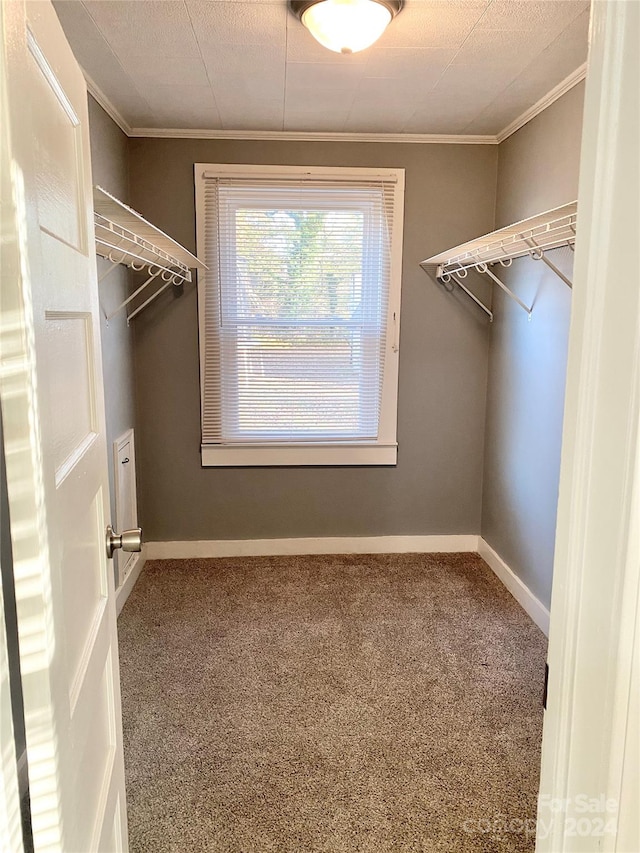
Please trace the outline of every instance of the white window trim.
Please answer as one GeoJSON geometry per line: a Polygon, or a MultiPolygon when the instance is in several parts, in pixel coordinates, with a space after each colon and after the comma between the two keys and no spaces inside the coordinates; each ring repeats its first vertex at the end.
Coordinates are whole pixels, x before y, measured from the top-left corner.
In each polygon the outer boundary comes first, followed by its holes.
{"type": "MultiPolygon", "coordinates": [[[[254,176],[258,178],[280,177],[295,178],[315,177],[337,180],[385,180],[395,182],[394,219],[390,256],[390,283],[387,318],[387,345],[384,362],[385,379],[381,404],[378,439],[374,442],[300,442],[284,444],[273,443],[201,444],[202,466],[309,466],[332,465],[340,466],[395,465],[397,461],[397,417],[400,321],[405,174],[404,169],[383,169],[305,166],[273,166],[195,163],[194,167],[195,183],[197,255],[204,263],[206,234],[205,225],[205,179],[207,175],[225,178],[254,176]]],[[[201,422],[203,417],[205,340],[205,305],[206,271],[198,271],[198,296],[201,422]]]]}

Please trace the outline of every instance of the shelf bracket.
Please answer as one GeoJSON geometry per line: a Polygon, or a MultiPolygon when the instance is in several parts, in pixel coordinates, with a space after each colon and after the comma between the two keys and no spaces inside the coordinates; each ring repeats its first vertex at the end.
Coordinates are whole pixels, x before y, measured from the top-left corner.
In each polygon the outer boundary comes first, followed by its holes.
{"type": "Polygon", "coordinates": [[[131,320],[138,314],[168,287],[171,282],[167,282],[159,288],[139,306],[127,317],[127,326],[129,326],[131,320]]]}
{"type": "Polygon", "coordinates": [[[120,266],[120,262],[116,261],[111,263],[109,267],[98,277],[98,282],[101,283],[116,267],[120,266]]]}
{"type": "MultiPolygon", "coordinates": [[[[187,280],[186,276],[177,273],[167,278],[166,273],[161,273],[161,279],[164,283],[133,311],[127,317],[127,326],[129,326],[131,320],[153,301],[166,289],[171,285],[178,286],[182,284],[187,280]]],[[[137,294],[133,294],[129,299],[133,298],[137,294]]],[[[140,291],[140,287],[136,293],[140,291]]]]}
{"type": "MultiPolygon", "coordinates": [[[[162,269],[158,268],[157,272],[152,273],[142,285],[141,285],[125,300],[112,312],[106,317],[107,322],[115,316],[153,281],[157,276],[161,274],[162,269]]],[[[149,271],[151,271],[150,267],[149,271]]]]}
{"type": "Polygon", "coordinates": [[[463,291],[471,299],[487,314],[492,324],[494,317],[493,312],[459,279],[466,277],[467,273],[464,269],[464,276],[461,271],[456,274],[456,272],[444,272],[440,266],[437,271],[437,279],[443,283],[447,284],[451,281],[455,282],[463,291]]]}
{"type": "MultiPolygon", "coordinates": [[[[544,250],[531,238],[525,238],[525,242],[532,248],[531,257],[535,260],[541,260],[565,283],[572,289],[572,281],[552,262],[548,258],[544,250]]],[[[573,242],[567,242],[567,246],[573,250],[573,242]]]]}
{"type": "Polygon", "coordinates": [[[475,269],[479,272],[488,275],[504,292],[522,308],[527,312],[529,320],[531,320],[532,308],[528,306],[515,294],[491,271],[486,263],[480,263],[475,265],[475,269]]]}

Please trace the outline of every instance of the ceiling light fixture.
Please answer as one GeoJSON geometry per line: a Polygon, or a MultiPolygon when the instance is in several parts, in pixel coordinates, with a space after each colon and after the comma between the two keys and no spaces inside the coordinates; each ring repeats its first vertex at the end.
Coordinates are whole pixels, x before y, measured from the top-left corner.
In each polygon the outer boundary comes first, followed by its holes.
{"type": "Polygon", "coordinates": [[[320,44],[335,52],[349,54],[363,50],[378,40],[392,19],[401,10],[403,0],[291,0],[291,9],[320,44]]]}

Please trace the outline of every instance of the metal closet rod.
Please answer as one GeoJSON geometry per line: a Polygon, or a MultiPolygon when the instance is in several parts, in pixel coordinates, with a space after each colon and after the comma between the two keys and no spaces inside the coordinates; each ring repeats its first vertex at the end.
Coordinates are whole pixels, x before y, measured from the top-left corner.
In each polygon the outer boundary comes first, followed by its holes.
{"type": "Polygon", "coordinates": [[[455,266],[471,266],[481,262],[492,264],[500,260],[526,255],[531,247],[529,240],[544,250],[548,250],[572,243],[575,238],[577,222],[576,202],[533,217],[516,224],[522,226],[518,231],[512,229],[516,226],[509,226],[430,258],[423,263],[447,266],[450,270],[455,266]]]}
{"type": "Polygon", "coordinates": [[[523,234],[518,236],[519,243],[527,246],[510,250],[510,244],[480,248],[475,251],[470,251],[446,260],[442,260],[437,264],[448,272],[463,268],[474,268],[480,263],[493,264],[522,257],[531,256],[538,260],[537,253],[565,247],[573,248],[575,241],[575,233],[567,235],[566,228],[562,228],[561,234],[554,236],[552,231],[544,242],[537,242],[533,235],[523,234]]]}
{"type": "MultiPolygon", "coordinates": [[[[112,242],[97,234],[96,235],[96,252],[111,261],[112,267],[121,264],[140,270],[149,265],[158,266],[168,269],[176,267],[187,274],[190,269],[174,258],[160,250],[153,247],[140,245],[130,238],[122,235],[115,234],[117,242],[112,242]],[[134,243],[135,251],[127,246],[126,242],[134,243]],[[120,255],[118,260],[111,256],[120,255]]],[[[102,278],[106,277],[110,269],[102,278]]]]}

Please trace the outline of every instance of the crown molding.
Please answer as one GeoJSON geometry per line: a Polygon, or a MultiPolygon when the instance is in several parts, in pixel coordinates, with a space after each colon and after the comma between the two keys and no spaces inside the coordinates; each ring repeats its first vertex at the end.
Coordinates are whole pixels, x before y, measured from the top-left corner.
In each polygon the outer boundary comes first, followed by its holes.
{"type": "Polygon", "coordinates": [[[293,141],[316,142],[345,142],[486,145],[498,145],[542,112],[586,77],[588,63],[584,63],[501,131],[495,135],[429,134],[407,133],[373,133],[282,131],[263,131],[208,129],[160,128],[131,127],[121,114],[83,68],[88,91],[125,134],[131,138],[209,139],[215,140],[293,141]]]}
{"type": "Polygon", "coordinates": [[[88,91],[97,102],[125,134],[129,137],[132,135],[132,128],[113,104],[97,85],[84,68],[81,68],[86,84],[88,91]]]}
{"type": "Polygon", "coordinates": [[[587,63],[585,62],[550,91],[537,102],[513,121],[497,134],[496,138],[497,144],[501,143],[518,130],[550,106],[557,100],[583,80],[585,79],[587,72],[587,63]]]}
{"type": "Polygon", "coordinates": [[[235,140],[282,141],[328,142],[412,143],[423,144],[482,144],[497,145],[497,137],[490,135],[456,135],[434,134],[374,133],[283,131],[266,131],[164,128],[132,128],[129,135],[133,137],[158,138],[173,138],[235,140]]]}

